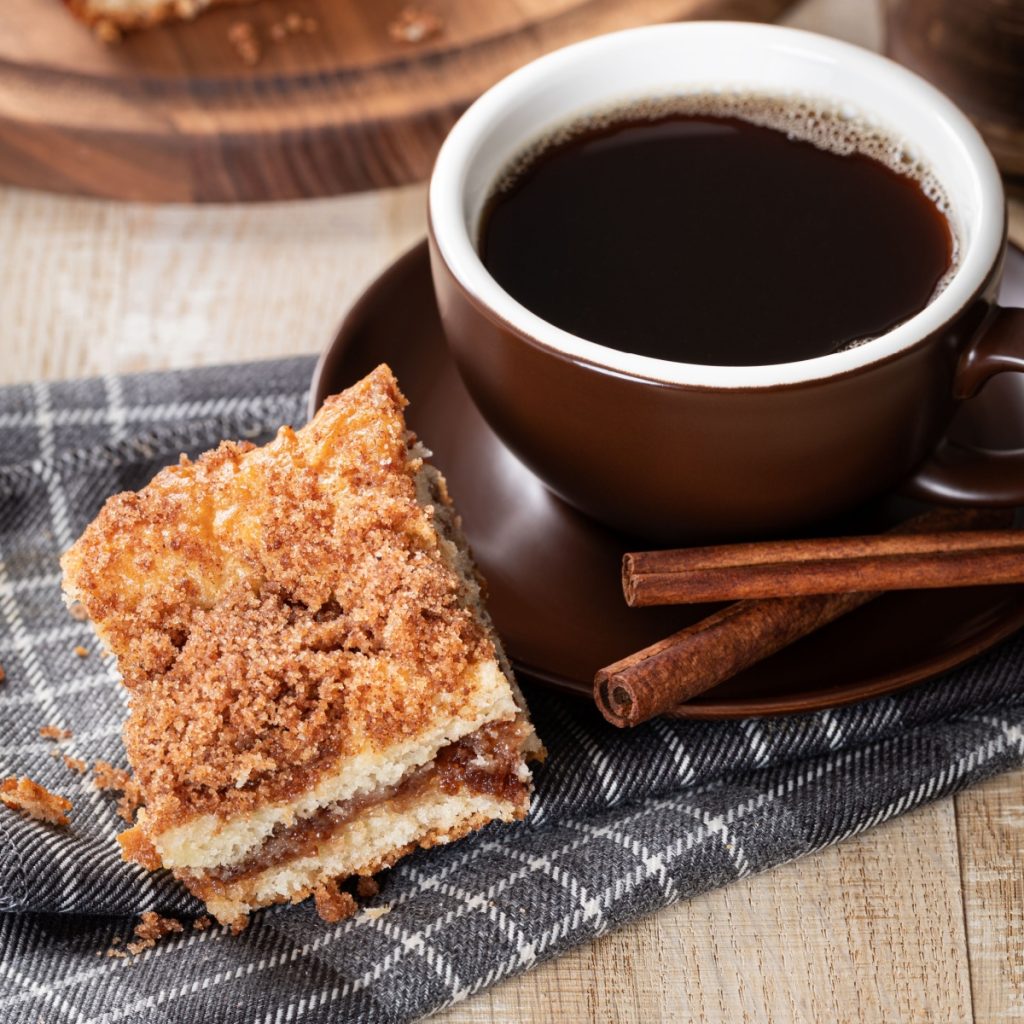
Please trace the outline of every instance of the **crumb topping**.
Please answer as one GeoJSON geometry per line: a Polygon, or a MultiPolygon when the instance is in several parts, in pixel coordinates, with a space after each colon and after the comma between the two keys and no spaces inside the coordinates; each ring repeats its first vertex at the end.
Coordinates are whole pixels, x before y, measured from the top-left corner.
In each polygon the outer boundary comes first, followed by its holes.
{"type": "Polygon", "coordinates": [[[45,725],[39,729],[39,734],[41,738],[57,741],[61,741],[71,738],[73,734],[70,730],[53,725],[45,725]]]}
{"type": "Polygon", "coordinates": [[[379,894],[380,887],[377,881],[371,876],[362,876],[357,879],[356,888],[357,895],[362,899],[370,899],[379,894]]]}
{"type": "Polygon", "coordinates": [[[336,923],[353,915],[359,907],[352,895],[346,891],[340,889],[337,880],[328,880],[315,889],[313,893],[317,912],[321,919],[328,923],[336,923]]]}
{"type": "Polygon", "coordinates": [[[448,717],[471,693],[470,667],[495,657],[494,647],[472,610],[463,604],[459,578],[442,560],[431,510],[417,503],[414,477],[422,463],[410,455],[402,410],[405,403],[387,366],[379,368],[357,385],[328,400],[313,421],[297,433],[285,427],[267,447],[227,442],[211,453],[163,470],[143,491],[114,496],[63,560],[67,590],[84,605],[104,642],[115,652],[132,707],[124,741],[147,808],[147,831],[152,835],[195,813],[233,814],[301,791],[339,759],[414,735],[440,716],[448,717]]]}
{"type": "Polygon", "coordinates": [[[177,920],[162,916],[153,911],[149,911],[141,913],[141,919],[134,929],[135,941],[127,944],[128,951],[134,955],[153,947],[163,938],[167,935],[183,932],[183,925],[177,920]]]}
{"type": "Polygon", "coordinates": [[[82,759],[63,754],[63,762],[67,768],[83,775],[87,770],[87,763],[82,759]]]}
{"type": "Polygon", "coordinates": [[[136,825],[116,835],[117,840],[121,848],[121,856],[124,861],[136,863],[149,871],[156,871],[162,867],[162,863],[158,853],[153,845],[143,832],[140,826],[136,825]]]}
{"type": "Polygon", "coordinates": [[[115,767],[106,761],[96,761],[93,770],[93,783],[96,790],[116,792],[120,794],[116,809],[117,815],[130,824],[134,823],[136,811],[143,801],[139,785],[126,770],[115,767]]]}
{"type": "Polygon", "coordinates": [[[0,782],[0,802],[9,808],[22,811],[35,819],[62,826],[70,824],[67,814],[72,808],[72,802],[49,791],[44,787],[27,777],[9,777],[0,782]]]}

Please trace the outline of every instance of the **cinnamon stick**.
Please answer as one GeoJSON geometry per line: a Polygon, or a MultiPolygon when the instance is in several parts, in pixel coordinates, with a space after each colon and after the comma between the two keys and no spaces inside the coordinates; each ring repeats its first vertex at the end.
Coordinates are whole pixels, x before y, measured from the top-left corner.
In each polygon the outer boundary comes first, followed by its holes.
{"type": "Polygon", "coordinates": [[[1024,582],[1024,531],[1009,529],[953,532],[948,529],[907,535],[897,534],[766,542],[627,554],[623,561],[623,587],[627,603],[632,607],[891,590],[942,588],[1024,582]]]}
{"type": "MultiPolygon", "coordinates": [[[[862,591],[839,594],[772,598],[739,601],[645,649],[600,670],[594,680],[594,699],[603,715],[613,724],[622,727],[638,725],[716,686],[745,669],[878,596],[882,591],[862,591]]],[[[950,509],[926,513],[899,525],[885,536],[1001,528],[1012,522],[1012,513],[996,510],[950,509]]]]}

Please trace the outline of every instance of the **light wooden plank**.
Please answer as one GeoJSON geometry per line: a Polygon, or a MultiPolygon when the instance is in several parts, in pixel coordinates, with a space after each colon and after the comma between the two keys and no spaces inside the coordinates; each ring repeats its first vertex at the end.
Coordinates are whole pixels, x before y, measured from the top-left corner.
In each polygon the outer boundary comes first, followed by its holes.
{"type": "Polygon", "coordinates": [[[994,779],[955,798],[971,978],[976,1024],[1005,1024],[1024,1020],[1024,769],[994,779]]]}
{"type": "Polygon", "coordinates": [[[554,1020],[620,1024],[773,1022],[779,1024],[931,1022],[949,1024],[972,1021],[953,804],[947,799],[828,850],[663,911],[435,1016],[437,1024],[547,1024],[554,1020]]]}
{"type": "Polygon", "coordinates": [[[8,254],[0,287],[0,383],[190,366],[319,351],[327,344],[346,310],[380,271],[425,234],[425,187],[413,187],[326,200],[238,207],[153,206],[73,199],[14,189],[0,189],[0,235],[8,254]]]}
{"type": "Polygon", "coordinates": [[[3,271],[0,275],[0,383],[88,374],[109,350],[111,337],[117,329],[121,289],[126,263],[126,222],[123,211],[109,204],[69,203],[48,195],[5,189],[0,191],[0,239],[3,271]]]}

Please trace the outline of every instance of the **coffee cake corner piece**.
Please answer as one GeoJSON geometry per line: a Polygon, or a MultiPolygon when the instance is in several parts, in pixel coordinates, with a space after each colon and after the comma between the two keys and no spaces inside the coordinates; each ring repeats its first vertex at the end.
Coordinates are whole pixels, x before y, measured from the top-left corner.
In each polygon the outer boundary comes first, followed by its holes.
{"type": "Polygon", "coordinates": [[[404,399],[389,369],[383,365],[347,391],[328,399],[313,420],[297,432],[285,427],[264,447],[226,443],[200,458],[163,469],[143,491],[112,497],[63,560],[66,592],[85,606],[101,638],[114,652],[131,701],[124,741],[145,806],[121,843],[144,865],[169,867],[221,922],[239,926],[253,908],[330,891],[335,880],[373,874],[412,850],[453,840],[493,820],[513,821],[526,815],[532,789],[527,761],[542,751],[482,603],[479,583],[442,478],[404,426],[404,399]]]}

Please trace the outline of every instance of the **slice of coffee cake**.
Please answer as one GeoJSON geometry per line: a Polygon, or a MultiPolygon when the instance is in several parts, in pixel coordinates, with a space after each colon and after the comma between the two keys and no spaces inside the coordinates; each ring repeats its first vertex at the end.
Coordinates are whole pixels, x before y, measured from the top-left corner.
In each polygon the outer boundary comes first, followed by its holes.
{"type": "Polygon", "coordinates": [[[334,880],[375,873],[413,849],[453,840],[495,819],[522,819],[528,808],[532,782],[525,761],[543,753],[481,602],[479,586],[443,480],[405,430],[403,400],[389,368],[382,366],[348,391],[328,399],[313,421],[296,433],[285,426],[266,447],[227,442],[198,460],[163,469],[143,491],[113,496],[63,560],[66,593],[84,604],[102,639],[114,652],[131,701],[124,742],[145,804],[136,826],[120,836],[126,854],[150,867],[169,867],[220,921],[239,926],[251,909],[320,892],[328,906],[334,880]]]}

